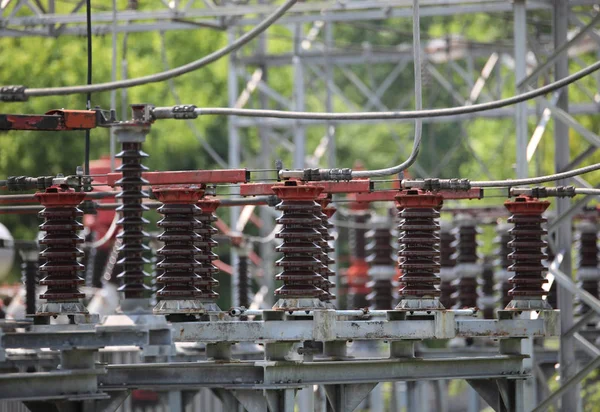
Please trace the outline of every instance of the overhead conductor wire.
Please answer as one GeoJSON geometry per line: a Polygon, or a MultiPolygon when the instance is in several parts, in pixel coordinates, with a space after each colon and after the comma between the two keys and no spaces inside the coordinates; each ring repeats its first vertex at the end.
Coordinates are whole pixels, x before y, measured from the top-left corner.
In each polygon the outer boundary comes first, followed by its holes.
{"type": "Polygon", "coordinates": [[[25,88],[24,93],[27,97],[37,96],[49,96],[79,94],[106,91],[116,89],[128,88],[151,83],[163,81],[172,78],[194,71],[207,65],[237,50],[252,40],[267,29],[288,11],[298,0],[288,0],[264,20],[230,44],[202,58],[179,67],[150,75],[124,80],[96,84],[84,86],[73,86],[50,88],[25,88]]]}
{"type": "MultiPolygon", "coordinates": [[[[87,35],[87,83],[90,87],[92,83],[92,41],[91,18],[91,0],[86,0],[86,13],[87,35]]],[[[90,129],[85,129],[85,146],[84,169],[84,174],[89,175],[90,171],[90,148],[91,144],[90,139],[90,129]]],[[[91,111],[91,91],[88,91],[86,98],[86,109],[91,111]]]]}

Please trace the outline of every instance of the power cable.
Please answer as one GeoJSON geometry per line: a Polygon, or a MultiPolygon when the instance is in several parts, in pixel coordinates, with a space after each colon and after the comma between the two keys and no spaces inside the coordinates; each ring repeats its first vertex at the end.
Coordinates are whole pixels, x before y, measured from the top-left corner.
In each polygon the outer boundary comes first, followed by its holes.
{"type": "MultiPolygon", "coordinates": [[[[92,40],[91,17],[91,0],[86,0],[86,15],[87,37],[87,85],[91,87],[92,81],[92,40]]],[[[90,129],[85,129],[85,144],[84,167],[84,174],[90,174],[90,154],[91,146],[90,129]]],[[[86,109],[91,111],[91,91],[87,92],[86,109]]]]}
{"type": "Polygon", "coordinates": [[[472,187],[508,187],[524,185],[532,185],[564,179],[595,171],[600,169],[600,162],[589,166],[565,172],[538,177],[530,178],[500,180],[494,181],[471,181],[470,183],[472,187]]]}
{"type": "Polygon", "coordinates": [[[26,88],[24,91],[25,96],[29,97],[36,96],[47,96],[66,95],[97,92],[133,87],[150,83],[159,82],[197,70],[237,50],[252,40],[267,29],[288,11],[298,0],[287,0],[284,4],[275,10],[274,12],[252,29],[241,36],[237,40],[226,46],[202,58],[179,67],[151,75],[130,79],[84,86],[73,86],[50,88],[26,88]]]}
{"type": "MultiPolygon", "coordinates": [[[[300,120],[358,121],[375,120],[413,119],[422,118],[452,116],[474,113],[501,108],[536,98],[555,91],[563,87],[575,82],[600,69],[600,61],[599,61],[571,75],[542,87],[504,99],[483,103],[448,108],[405,111],[361,112],[336,113],[324,112],[306,112],[260,109],[209,108],[199,108],[195,110],[196,115],[213,115],[230,116],[272,118],[300,120]]],[[[156,118],[173,118],[172,108],[166,107],[156,107],[153,112],[156,118]]]]}

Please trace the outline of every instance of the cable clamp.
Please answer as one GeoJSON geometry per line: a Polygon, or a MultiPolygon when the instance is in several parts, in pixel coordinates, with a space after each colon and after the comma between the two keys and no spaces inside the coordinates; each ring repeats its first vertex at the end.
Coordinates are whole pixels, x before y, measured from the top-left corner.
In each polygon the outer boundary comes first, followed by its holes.
{"type": "Polygon", "coordinates": [[[21,102],[29,100],[25,93],[26,87],[19,85],[12,85],[10,86],[6,86],[0,87],[0,101],[7,102],[21,102]]]}
{"type": "Polygon", "coordinates": [[[198,115],[195,111],[197,107],[194,105],[177,105],[172,108],[173,114],[173,119],[194,119],[198,117],[198,115]]]}

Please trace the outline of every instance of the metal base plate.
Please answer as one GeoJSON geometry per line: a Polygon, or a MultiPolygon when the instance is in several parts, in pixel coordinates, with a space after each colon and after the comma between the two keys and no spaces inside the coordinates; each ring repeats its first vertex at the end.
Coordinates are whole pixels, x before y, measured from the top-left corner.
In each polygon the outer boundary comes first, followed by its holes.
{"type": "Polygon", "coordinates": [[[546,300],[538,299],[529,299],[531,300],[523,299],[513,299],[506,307],[504,310],[523,311],[553,310],[546,300]]]}
{"type": "Polygon", "coordinates": [[[331,302],[324,302],[317,298],[287,298],[285,299],[279,299],[273,307],[272,310],[291,311],[307,311],[315,309],[330,309],[331,302]]]}
{"type": "Polygon", "coordinates": [[[88,312],[84,305],[81,302],[77,301],[75,302],[62,302],[44,303],[38,306],[36,310],[36,316],[56,316],[61,315],[84,314],[88,314],[88,312]]]}
{"type": "Polygon", "coordinates": [[[199,300],[160,300],[153,310],[153,314],[203,314],[215,312],[222,312],[215,302],[206,302],[199,300]]]}
{"type": "Polygon", "coordinates": [[[440,303],[439,299],[417,299],[403,298],[398,304],[395,309],[397,310],[418,311],[444,310],[446,308],[440,303]]]}

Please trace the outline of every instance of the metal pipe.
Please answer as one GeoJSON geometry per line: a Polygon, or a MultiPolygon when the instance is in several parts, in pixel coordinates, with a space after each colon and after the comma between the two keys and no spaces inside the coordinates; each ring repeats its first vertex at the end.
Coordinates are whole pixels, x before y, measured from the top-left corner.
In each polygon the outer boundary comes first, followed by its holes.
{"type": "MultiPolygon", "coordinates": [[[[372,317],[386,317],[388,313],[394,311],[382,310],[364,310],[358,309],[356,310],[335,310],[336,316],[372,317]]],[[[264,311],[260,310],[245,309],[238,307],[230,309],[229,314],[234,317],[245,316],[262,316],[264,311]]],[[[477,312],[473,309],[458,309],[447,311],[452,313],[456,316],[472,316],[477,312]]],[[[297,311],[287,314],[293,316],[311,316],[315,313],[312,311],[297,311]]]]}

